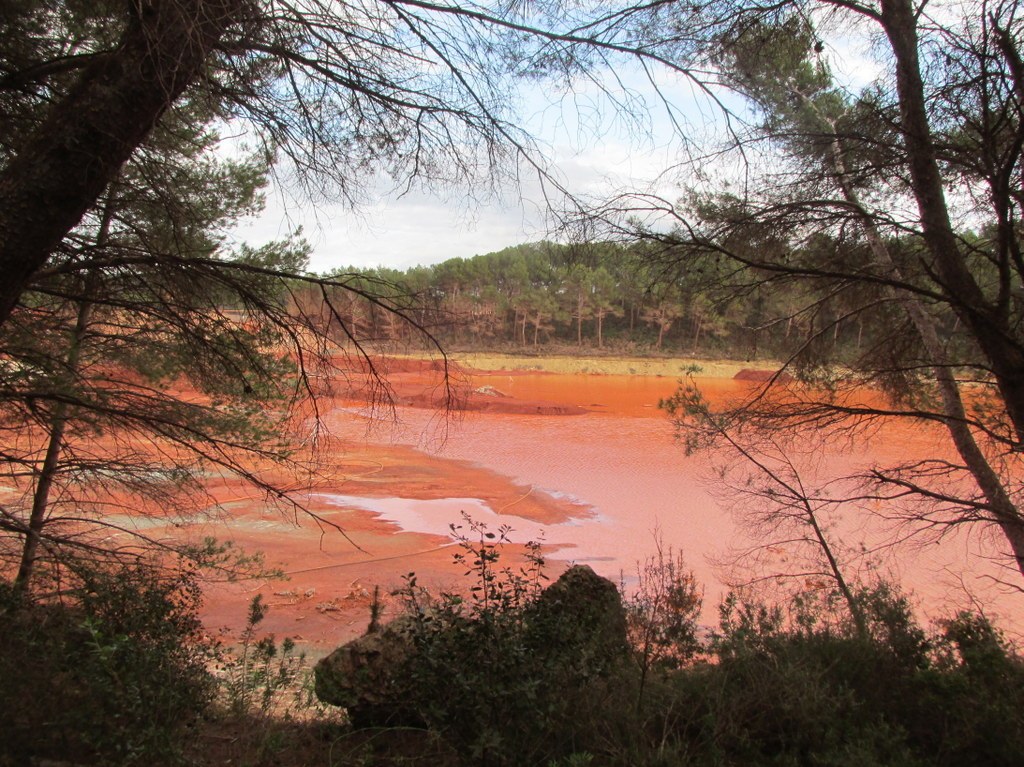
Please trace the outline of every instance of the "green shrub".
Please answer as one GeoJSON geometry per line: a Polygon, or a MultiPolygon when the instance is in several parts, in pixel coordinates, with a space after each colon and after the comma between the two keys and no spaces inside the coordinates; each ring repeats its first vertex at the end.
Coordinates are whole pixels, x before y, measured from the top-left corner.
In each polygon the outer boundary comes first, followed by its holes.
{"type": "Polygon", "coordinates": [[[0,763],[22,765],[34,757],[109,764],[146,764],[174,762],[180,754],[181,734],[211,700],[214,688],[206,667],[214,649],[204,636],[196,612],[200,597],[194,577],[186,573],[165,574],[143,566],[77,570],[76,589],[46,603],[28,603],[4,583],[0,599],[0,695],[5,713],[0,722],[0,763]]]}
{"type": "Polygon", "coordinates": [[[975,614],[962,612],[942,625],[942,631],[932,639],[933,648],[928,665],[915,675],[912,687],[905,691],[900,709],[910,742],[919,752],[929,754],[934,764],[969,767],[988,765],[1018,765],[1024,752],[1024,664],[985,617],[975,614]]]}
{"type": "Polygon", "coordinates": [[[640,674],[640,686],[639,695],[643,695],[645,683],[650,673],[680,668],[692,660],[701,649],[698,633],[698,620],[703,602],[702,594],[691,571],[687,567],[681,554],[665,547],[659,538],[656,548],[656,553],[638,565],[636,586],[631,595],[625,600],[629,639],[640,674]]]}
{"type": "Polygon", "coordinates": [[[964,613],[948,623],[940,635],[930,636],[916,624],[907,599],[885,583],[857,594],[867,620],[867,637],[857,631],[850,620],[832,611],[830,599],[804,595],[783,606],[730,598],[723,602],[720,627],[708,647],[710,659],[672,673],[651,688],[647,707],[650,731],[671,733],[667,740],[693,764],[794,765],[1015,765],[1024,749],[1024,669],[986,620],[964,613]]]}
{"type": "Polygon", "coordinates": [[[411,574],[402,595],[412,619],[412,639],[415,650],[402,673],[410,707],[427,727],[439,733],[462,754],[467,763],[486,765],[544,765],[553,760],[579,764],[598,736],[593,725],[600,722],[615,691],[612,681],[625,659],[625,621],[620,611],[619,642],[597,647],[592,639],[605,629],[602,616],[574,616],[564,619],[557,589],[542,592],[543,564],[536,546],[529,546],[526,565],[518,569],[499,566],[500,551],[509,530],[493,533],[467,518],[469,537],[462,535],[460,559],[475,578],[467,599],[451,593],[429,600],[411,574]]]}
{"type": "Polygon", "coordinates": [[[308,708],[303,680],[308,671],[304,653],[296,653],[295,642],[287,637],[279,644],[272,635],[256,639],[257,629],[264,619],[268,609],[259,594],[250,601],[246,625],[242,633],[239,646],[233,650],[221,653],[221,691],[228,710],[233,716],[246,716],[291,715],[296,708],[308,708]]]}
{"type": "Polygon", "coordinates": [[[577,616],[555,586],[542,591],[542,562],[535,548],[522,569],[503,567],[499,557],[506,530],[494,534],[469,520],[460,558],[474,580],[468,598],[449,593],[433,599],[417,586],[412,573],[403,592],[413,653],[391,678],[410,718],[402,722],[424,728],[448,745],[459,764],[507,766],[678,767],[712,765],[967,767],[1017,765],[1024,750],[1024,666],[998,632],[981,616],[964,613],[944,623],[939,632],[927,632],[916,622],[908,599],[884,582],[855,592],[864,620],[856,626],[841,598],[824,592],[804,593],[782,605],[730,596],[722,603],[719,628],[702,641],[698,631],[699,590],[677,554],[659,554],[640,566],[640,583],[621,616],[633,645],[627,653],[610,641],[597,653],[580,639],[600,632],[600,622],[577,616]]]}

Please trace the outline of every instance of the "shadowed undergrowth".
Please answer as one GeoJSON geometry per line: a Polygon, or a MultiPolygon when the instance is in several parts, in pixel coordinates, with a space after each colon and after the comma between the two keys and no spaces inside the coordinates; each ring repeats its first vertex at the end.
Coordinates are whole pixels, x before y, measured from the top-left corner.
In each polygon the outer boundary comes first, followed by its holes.
{"type": "Polygon", "coordinates": [[[868,620],[868,634],[858,631],[827,593],[806,593],[780,605],[732,594],[721,606],[718,628],[699,628],[700,590],[678,554],[664,550],[638,568],[639,584],[617,607],[605,605],[618,619],[574,613],[556,588],[544,588],[543,562],[536,549],[521,566],[501,561],[502,537],[467,519],[460,555],[471,581],[465,593],[426,594],[411,575],[403,591],[411,651],[402,662],[395,687],[407,719],[399,725],[354,727],[342,709],[318,703],[312,695],[308,667],[290,643],[255,637],[265,608],[255,602],[241,648],[216,648],[195,622],[196,591],[190,577],[158,578],[142,569],[91,575],[76,593],[54,603],[26,605],[5,590],[0,636],[0,695],[6,712],[0,727],[0,765],[66,760],[77,764],[388,765],[582,767],[586,765],[1013,765],[1024,751],[1024,664],[985,617],[963,612],[927,630],[916,623],[905,597],[886,583],[860,588],[857,598],[868,620]]]}

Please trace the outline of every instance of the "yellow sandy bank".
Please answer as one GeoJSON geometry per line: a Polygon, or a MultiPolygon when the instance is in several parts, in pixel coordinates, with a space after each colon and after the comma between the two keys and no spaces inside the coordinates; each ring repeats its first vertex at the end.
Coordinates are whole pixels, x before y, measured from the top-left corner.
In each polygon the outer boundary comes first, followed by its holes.
{"type": "Polygon", "coordinates": [[[699,360],[691,358],[670,358],[554,355],[550,356],[530,356],[498,353],[452,352],[450,358],[465,366],[479,370],[537,371],[567,374],[585,374],[663,376],[680,377],[695,367],[699,367],[701,376],[732,378],[736,373],[745,368],[771,370],[778,369],[779,363],[771,361],[744,362],[720,360],[699,360]]]}

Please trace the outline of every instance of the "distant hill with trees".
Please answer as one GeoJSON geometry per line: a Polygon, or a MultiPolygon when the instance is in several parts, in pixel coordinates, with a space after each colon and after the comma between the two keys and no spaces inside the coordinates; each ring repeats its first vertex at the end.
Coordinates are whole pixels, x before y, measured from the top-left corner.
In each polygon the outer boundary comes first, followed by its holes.
{"type": "MultiPolygon", "coordinates": [[[[404,306],[417,325],[429,328],[443,344],[451,348],[604,349],[634,353],[658,353],[750,359],[778,357],[828,328],[827,337],[815,341],[831,345],[830,356],[839,359],[859,353],[866,338],[863,317],[846,322],[837,317],[816,316],[805,311],[798,284],[768,283],[733,267],[728,275],[705,259],[699,268],[684,269],[650,243],[621,244],[610,242],[565,245],[546,241],[511,246],[500,251],[404,270],[380,268],[355,274],[356,269],[339,269],[332,278],[365,280],[373,295],[380,294],[382,285],[390,284],[394,300],[404,306]]],[[[361,338],[401,341],[412,331],[396,314],[355,293],[332,302],[346,308],[334,321],[361,338]]],[[[295,299],[305,303],[318,301],[317,294],[298,292],[295,299]]]]}

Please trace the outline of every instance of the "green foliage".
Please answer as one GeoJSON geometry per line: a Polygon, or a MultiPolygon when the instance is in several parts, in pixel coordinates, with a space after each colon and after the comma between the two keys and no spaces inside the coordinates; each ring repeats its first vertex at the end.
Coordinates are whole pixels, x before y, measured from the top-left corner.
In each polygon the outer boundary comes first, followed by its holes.
{"type": "Polygon", "coordinates": [[[933,638],[929,663],[916,674],[914,687],[907,696],[906,716],[909,736],[918,748],[933,750],[939,753],[935,763],[955,765],[1009,765],[1017,763],[1024,750],[1024,715],[1020,698],[1024,687],[1024,662],[1007,644],[997,629],[983,615],[961,612],[940,626],[941,632],[933,638]]]}
{"type": "Polygon", "coordinates": [[[29,604],[6,582],[0,594],[0,694],[6,712],[0,722],[0,764],[18,765],[40,758],[107,764],[145,764],[173,762],[180,756],[184,732],[211,701],[215,687],[207,669],[214,648],[202,631],[196,612],[201,597],[194,577],[188,573],[162,573],[140,565],[113,569],[77,568],[78,587],[49,603],[29,604]]]}
{"type": "MultiPolygon", "coordinates": [[[[608,346],[619,350],[756,357],[768,355],[783,347],[782,326],[765,322],[772,303],[784,302],[792,290],[761,291],[758,287],[745,297],[727,296],[722,288],[728,277],[717,264],[689,265],[686,269],[657,262],[644,243],[629,248],[610,241],[568,245],[539,241],[469,258],[455,258],[435,265],[414,267],[403,272],[379,269],[371,276],[397,282],[407,292],[427,299],[419,310],[446,346],[472,348],[585,346],[596,350],[608,346]]],[[[394,328],[367,302],[357,302],[347,316],[353,326],[365,327],[374,337],[408,334],[409,329],[394,328]]]]}
{"type": "MultiPolygon", "coordinates": [[[[296,400],[297,364],[287,351],[299,319],[287,315],[289,296],[281,271],[302,269],[309,246],[296,238],[234,253],[224,247],[223,232],[241,216],[259,210],[269,162],[259,154],[230,161],[217,155],[219,137],[209,128],[211,104],[185,102],[168,115],[82,223],[80,232],[53,255],[49,269],[37,276],[0,332],[0,346],[5,362],[0,379],[0,428],[5,444],[0,476],[20,493],[5,508],[17,522],[0,534],[0,559],[21,563],[21,579],[30,587],[34,570],[59,567],[81,541],[83,519],[99,520],[113,509],[145,510],[153,501],[187,514],[187,501],[199,497],[209,471],[227,471],[267,490],[252,460],[288,465],[293,457],[287,426],[289,406],[296,400]],[[49,546],[37,547],[39,537],[48,538],[49,546]]],[[[88,543],[99,549],[99,534],[88,543]]]]}
{"type": "MultiPolygon", "coordinates": [[[[685,765],[986,765],[1015,765],[1024,749],[1024,663],[985,617],[961,612],[928,633],[916,623],[907,598],[887,583],[855,591],[868,625],[862,634],[828,594],[805,593],[781,605],[731,595],[721,605],[719,627],[703,640],[697,622],[700,592],[680,556],[667,548],[641,564],[636,592],[626,602],[634,663],[625,662],[620,648],[585,643],[600,630],[600,622],[581,619],[553,588],[544,589],[543,562],[532,545],[522,566],[506,565],[508,533],[468,520],[454,530],[461,538],[460,559],[473,579],[465,597],[449,592],[432,599],[409,574],[404,596],[415,653],[398,672],[408,710],[421,734],[406,728],[343,736],[324,717],[306,722],[301,659],[291,643],[256,638],[267,607],[256,597],[238,650],[224,658],[222,691],[228,714],[211,720],[232,728],[231,759],[255,765],[279,763],[291,748],[302,748],[307,763],[330,750],[334,764],[423,764],[427,752],[443,764],[556,767],[662,767],[685,765]]],[[[0,730],[0,764],[20,765],[30,758],[105,764],[160,764],[180,760],[186,731],[215,695],[208,667],[216,657],[195,616],[198,596],[193,576],[134,567],[112,570],[78,569],[76,588],[50,604],[29,604],[7,584],[0,595],[0,699],[10,702],[0,730]]]]}
{"type": "Polygon", "coordinates": [[[669,683],[678,708],[691,712],[673,724],[701,763],[717,761],[747,764],[895,764],[908,765],[1013,764],[1024,743],[1024,717],[1019,716],[1024,669],[983,618],[960,614],[940,634],[930,637],[915,623],[905,597],[884,584],[857,594],[868,620],[868,637],[860,636],[847,618],[836,619],[827,600],[802,597],[784,606],[746,601],[732,595],[722,605],[720,626],[708,648],[713,659],[675,676],[669,683]],[[976,684],[978,666],[998,675],[998,684],[976,684]]]}
{"type": "Polygon", "coordinates": [[[589,767],[593,762],[594,756],[588,752],[578,752],[570,755],[562,759],[553,761],[549,763],[548,767],[589,767]]]}
{"type": "MultiPolygon", "coordinates": [[[[696,679],[702,681],[713,704],[700,728],[700,737],[709,749],[747,763],[766,764],[808,763],[841,764],[855,758],[866,764],[914,763],[899,727],[898,700],[889,694],[918,667],[884,641],[862,640],[851,630],[836,629],[830,616],[808,616],[808,601],[793,603],[790,610],[731,597],[722,605],[720,630],[712,639],[712,651],[718,663],[696,679]]],[[[902,632],[885,616],[893,630],[884,636],[902,645],[903,636],[916,634],[915,627],[904,626],[902,632]]]]}
{"type": "Polygon", "coordinates": [[[543,561],[535,544],[527,546],[526,564],[519,568],[499,567],[501,548],[507,541],[507,528],[495,533],[466,518],[467,529],[453,525],[463,547],[458,559],[466,564],[474,579],[468,599],[452,593],[428,600],[411,573],[402,594],[414,622],[411,635],[415,651],[401,675],[408,685],[408,703],[422,724],[439,733],[459,751],[469,765],[532,765],[562,758],[564,764],[584,764],[583,749],[594,747],[600,719],[590,713],[601,710],[612,695],[611,675],[618,671],[622,648],[593,646],[600,630],[595,623],[546,607],[541,591],[543,561]]]}
{"type": "Polygon", "coordinates": [[[698,620],[703,602],[701,591],[681,554],[665,548],[659,538],[655,555],[638,564],[637,585],[626,602],[628,637],[641,672],[640,694],[642,703],[645,682],[650,671],[678,669],[691,661],[701,648],[698,636],[698,620]]]}
{"type": "Polygon", "coordinates": [[[627,603],[635,663],[607,666],[599,674],[542,650],[552,635],[545,626],[540,644],[531,638],[531,608],[538,603],[534,586],[524,587],[521,573],[497,569],[500,536],[490,539],[485,527],[471,524],[474,540],[463,539],[464,554],[479,587],[467,601],[450,594],[429,602],[411,577],[405,596],[419,618],[414,633],[418,654],[403,672],[411,682],[411,698],[424,726],[452,745],[465,765],[619,765],[623,767],[738,764],[749,765],[1014,765],[1024,747],[1024,666],[998,632],[982,617],[962,612],[930,634],[917,625],[906,597],[888,584],[858,589],[855,595],[865,614],[867,633],[860,632],[834,598],[809,592],[780,605],[730,595],[721,605],[720,626],[704,640],[698,639],[699,590],[678,554],[664,550],[641,565],[638,589],[627,603]]]}
{"type": "Polygon", "coordinates": [[[242,632],[239,648],[224,655],[221,687],[229,712],[235,716],[257,715],[265,717],[271,714],[288,715],[297,707],[301,707],[309,702],[302,682],[306,670],[305,653],[296,654],[295,642],[287,637],[279,645],[272,635],[256,639],[257,629],[264,619],[268,609],[262,602],[262,595],[256,595],[250,602],[246,625],[242,632]]]}
{"type": "Polygon", "coordinates": [[[311,671],[307,665],[305,653],[298,652],[294,640],[287,638],[278,643],[272,635],[258,637],[259,629],[269,609],[258,594],[251,600],[246,624],[236,646],[221,649],[218,656],[217,671],[219,686],[218,704],[210,720],[212,729],[223,728],[236,733],[222,757],[225,763],[252,765],[276,765],[287,759],[319,759],[325,740],[336,735],[339,718],[328,714],[313,696],[311,671]]]}

